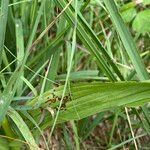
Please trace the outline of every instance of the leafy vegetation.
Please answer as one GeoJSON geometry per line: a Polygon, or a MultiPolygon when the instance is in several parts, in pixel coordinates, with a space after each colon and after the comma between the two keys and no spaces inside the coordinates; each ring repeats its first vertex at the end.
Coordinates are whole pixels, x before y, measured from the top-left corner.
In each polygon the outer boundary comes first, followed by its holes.
{"type": "Polygon", "coordinates": [[[0,126],[0,149],[5,150],[12,149],[47,149],[98,149],[102,150],[109,149],[150,149],[150,131],[150,109],[149,105],[150,99],[150,78],[149,74],[150,70],[149,33],[150,20],[149,16],[149,0],[142,1],[116,0],[96,0],[92,1],[88,0],[23,0],[19,1],[15,0],[0,0],[1,5],[0,12],[0,126]]]}

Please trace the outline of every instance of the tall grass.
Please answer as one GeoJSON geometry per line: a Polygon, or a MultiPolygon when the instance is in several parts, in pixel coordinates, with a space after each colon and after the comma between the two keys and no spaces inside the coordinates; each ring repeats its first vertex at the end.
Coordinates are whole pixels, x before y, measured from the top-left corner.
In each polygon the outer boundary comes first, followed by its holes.
{"type": "MultiPolygon", "coordinates": [[[[150,144],[145,140],[149,140],[150,128],[149,107],[148,102],[150,101],[149,64],[149,56],[146,45],[142,50],[139,43],[146,44],[148,34],[139,36],[133,30],[130,24],[125,24],[120,12],[121,8],[125,6],[128,7],[128,3],[122,1],[106,0],[101,1],[59,0],[52,1],[46,0],[39,1],[35,0],[27,1],[15,1],[1,0],[0,27],[0,122],[1,126],[0,135],[0,148],[3,149],[52,149],[54,148],[59,149],[63,147],[65,149],[93,149],[91,148],[106,149],[128,148],[139,149],[142,147],[148,148],[150,144]]],[[[146,9],[139,5],[140,9],[146,9]]]]}

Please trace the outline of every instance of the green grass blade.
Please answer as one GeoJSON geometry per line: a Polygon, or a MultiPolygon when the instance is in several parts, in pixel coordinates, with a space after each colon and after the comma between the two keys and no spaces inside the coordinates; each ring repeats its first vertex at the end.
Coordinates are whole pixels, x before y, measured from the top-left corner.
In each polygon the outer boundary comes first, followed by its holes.
{"type": "Polygon", "coordinates": [[[69,61],[67,69],[67,74],[63,90],[60,102],[58,108],[58,110],[55,117],[53,125],[51,131],[50,136],[51,136],[56,125],[58,117],[59,117],[59,113],[62,105],[63,103],[63,99],[67,90],[67,87],[69,82],[69,78],[72,67],[73,59],[76,48],[76,44],[77,32],[77,24],[78,20],[77,15],[78,10],[77,8],[78,2],[77,0],[74,2],[75,8],[75,13],[74,11],[75,19],[75,25],[73,29],[72,41],[71,52],[69,57],[70,61],[69,61]]]}
{"type": "Polygon", "coordinates": [[[29,87],[34,95],[35,96],[39,95],[38,94],[37,91],[34,87],[27,79],[22,76],[21,77],[22,81],[29,87]]]}
{"type": "Polygon", "coordinates": [[[15,24],[16,22],[15,26],[16,24],[16,42],[17,56],[18,63],[22,62],[22,61],[24,57],[24,43],[23,34],[23,30],[22,23],[20,19],[16,20],[15,24]]]}
{"type": "MultiPolygon", "coordinates": [[[[62,51],[62,47],[63,46],[59,47],[57,51],[56,50],[52,57],[51,66],[51,68],[48,74],[48,78],[53,81],[54,81],[57,75],[57,74],[59,67],[59,62],[60,54],[62,51]]],[[[64,18],[61,18],[61,19],[58,24],[57,35],[58,37],[60,33],[61,34],[65,32],[62,31],[66,31],[65,30],[70,28],[66,27],[68,28],[65,27],[66,21],[65,23],[64,18]]],[[[53,83],[48,82],[46,85],[46,90],[47,90],[51,89],[53,85],[51,84],[53,83]]],[[[58,40],[61,41],[63,40],[63,37],[62,37],[58,40]]]]}
{"type": "MultiPolygon", "coordinates": [[[[19,64],[23,61],[24,55],[24,45],[23,30],[22,23],[20,19],[17,19],[15,23],[16,31],[16,44],[17,54],[17,58],[18,62],[17,60],[17,65],[21,65],[19,64]]],[[[21,92],[23,87],[23,81],[20,81],[20,85],[18,85],[18,90],[17,91],[18,95],[22,93],[21,92]]],[[[24,72],[22,72],[22,76],[24,76],[24,72]]]]}
{"type": "Polygon", "coordinates": [[[114,0],[103,0],[110,14],[112,20],[115,25],[117,30],[119,34],[123,44],[133,64],[138,75],[139,79],[144,80],[149,79],[149,75],[145,67],[139,54],[134,41],[133,38],[132,38],[130,33],[123,21],[123,20],[120,15],[116,6],[114,0]]]}
{"type": "Polygon", "coordinates": [[[25,56],[21,63],[16,69],[10,79],[5,89],[4,88],[4,92],[0,95],[2,99],[2,104],[0,106],[0,124],[3,119],[12,100],[13,96],[15,93],[18,86],[18,84],[20,81],[20,80],[18,81],[22,75],[22,74],[26,60],[28,56],[30,48],[31,48],[34,37],[36,33],[37,28],[40,18],[41,17],[43,8],[46,0],[43,0],[39,10],[38,12],[39,12],[37,17],[31,34],[27,45],[26,52],[25,56]]]}
{"type": "Polygon", "coordinates": [[[28,127],[21,117],[14,109],[10,108],[9,107],[8,115],[14,122],[20,131],[22,135],[27,142],[31,150],[39,149],[38,148],[38,146],[35,141],[28,127]]]}
{"type": "MultiPolygon", "coordinates": [[[[121,74],[116,66],[113,62],[112,60],[107,53],[92,30],[89,26],[87,22],[85,21],[80,13],[78,13],[77,31],[77,34],[80,39],[90,52],[96,57],[99,68],[103,70],[104,73],[108,76],[111,81],[116,81],[116,76],[115,78],[114,74],[110,68],[111,67],[107,64],[106,59],[110,63],[112,68],[113,68],[115,72],[119,77],[119,78],[123,80],[123,76],[122,78],[121,74]]],[[[71,24],[73,28],[75,23],[74,20],[75,20],[74,9],[72,6],[69,6],[67,10],[65,11],[66,17],[70,25],[71,24]]],[[[57,4],[63,9],[67,4],[65,1],[65,0],[60,1],[56,0],[57,4]]]]}
{"type": "Polygon", "coordinates": [[[32,119],[32,117],[28,112],[24,111],[22,113],[27,119],[28,117],[28,121],[29,120],[33,123],[40,133],[43,139],[46,146],[47,150],[49,150],[48,144],[42,131],[37,123],[34,119],[33,117],[32,119]]]}
{"type": "MultiPolygon", "coordinates": [[[[106,77],[100,77],[98,76],[99,72],[98,70],[86,70],[82,71],[78,71],[70,73],[70,79],[69,77],[70,81],[77,81],[82,80],[80,81],[85,80],[99,80],[106,81],[110,80],[106,77]]],[[[57,79],[59,79],[59,81],[64,81],[66,78],[66,74],[60,74],[62,75],[58,75],[57,79]]]]}
{"type": "Polygon", "coordinates": [[[0,16],[0,64],[1,66],[2,58],[2,53],[4,46],[5,35],[7,20],[8,10],[9,0],[1,0],[0,16]]]}
{"type": "Polygon", "coordinates": [[[44,7],[46,0],[42,0],[44,1],[41,1],[41,5],[38,11],[38,14],[33,27],[31,34],[29,38],[28,43],[26,49],[26,51],[29,51],[32,46],[32,45],[36,32],[40,19],[43,12],[44,7]]]}
{"type": "Polygon", "coordinates": [[[74,138],[76,145],[76,150],[80,150],[80,145],[78,133],[77,127],[74,121],[71,121],[71,123],[74,133],[74,138]]]}
{"type": "Polygon", "coordinates": [[[84,140],[91,134],[89,133],[93,133],[92,132],[96,127],[99,123],[103,121],[104,114],[103,113],[99,113],[93,121],[89,123],[88,127],[85,129],[87,130],[83,129],[82,130],[83,134],[84,133],[83,136],[83,140],[84,140]],[[84,132],[84,131],[85,131],[86,132],[84,132]]]}
{"type": "Polygon", "coordinates": [[[15,76],[12,76],[14,77],[10,79],[9,83],[5,88],[4,92],[2,93],[0,93],[0,102],[1,100],[0,109],[0,124],[1,124],[5,116],[9,106],[15,93],[17,86],[18,83],[13,84],[15,83],[13,82],[16,82],[17,78],[20,77],[17,73],[19,72],[16,72],[15,76]]]}
{"type": "Polygon", "coordinates": [[[115,150],[120,147],[122,147],[126,144],[133,141],[133,140],[146,136],[146,134],[141,134],[143,135],[139,135],[133,138],[131,138],[117,145],[112,147],[112,148],[107,149],[109,150],[115,150]]]}

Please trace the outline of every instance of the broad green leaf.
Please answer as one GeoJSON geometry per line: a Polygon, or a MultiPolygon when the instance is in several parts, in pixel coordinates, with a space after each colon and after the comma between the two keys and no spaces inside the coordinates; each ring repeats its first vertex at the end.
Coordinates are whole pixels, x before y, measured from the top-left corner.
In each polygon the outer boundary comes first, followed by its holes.
{"type": "Polygon", "coordinates": [[[139,12],[133,22],[132,28],[133,26],[133,28],[136,32],[144,34],[150,32],[150,10],[143,10],[145,11],[141,11],[140,14],[139,12]]]}
{"type": "Polygon", "coordinates": [[[129,23],[131,21],[133,21],[131,20],[135,17],[136,13],[136,9],[135,8],[131,8],[129,9],[128,9],[124,11],[121,13],[122,17],[123,18],[125,22],[129,23]]]}
{"type": "MultiPolygon", "coordinates": [[[[78,120],[97,113],[100,112],[108,110],[112,110],[118,107],[133,107],[140,106],[150,101],[150,83],[144,83],[132,82],[126,83],[128,82],[114,83],[104,83],[95,82],[91,83],[84,83],[72,84],[70,88],[71,97],[72,99],[67,101],[65,105],[65,109],[62,108],[59,115],[58,122],[59,123],[71,120],[78,120]]],[[[55,94],[56,96],[60,96],[63,88],[63,86],[56,88],[55,94]]],[[[51,92],[49,90],[49,94],[47,91],[47,97],[50,96],[51,92]]]]}
{"type": "Polygon", "coordinates": [[[96,83],[90,83],[92,84],[87,84],[75,85],[71,87],[71,91],[73,98],[72,102],[68,102],[66,108],[68,110],[62,112],[59,116],[60,121],[61,120],[65,120],[80,119],[99,112],[102,111],[112,109],[116,107],[129,106],[135,103],[137,104],[135,106],[141,105],[141,102],[146,102],[150,101],[150,84],[146,83],[106,83],[102,84],[96,83]]]}

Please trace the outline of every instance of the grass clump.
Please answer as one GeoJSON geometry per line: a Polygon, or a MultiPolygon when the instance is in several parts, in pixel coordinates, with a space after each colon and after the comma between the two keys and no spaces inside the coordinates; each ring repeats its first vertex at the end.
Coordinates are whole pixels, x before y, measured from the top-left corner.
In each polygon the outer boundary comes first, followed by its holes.
{"type": "MultiPolygon", "coordinates": [[[[0,0],[1,5],[0,12],[0,80],[0,149],[86,149],[138,149],[149,149],[150,131],[149,103],[150,99],[149,66],[150,55],[149,50],[149,29],[145,27],[142,33],[139,18],[143,21],[143,17],[141,12],[148,11],[148,4],[143,2],[139,4],[135,1],[109,0],[94,1],[72,0],[53,0],[55,1],[43,0],[40,1],[34,0],[17,1],[13,0],[0,0]]],[[[148,26],[149,22],[145,19],[145,25],[148,26]]]]}

